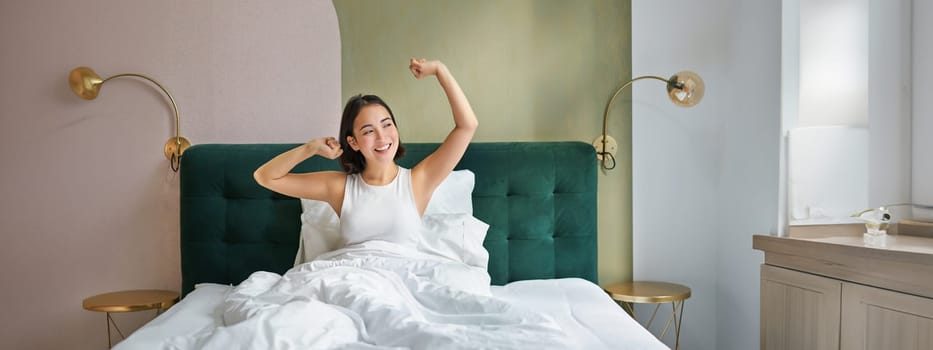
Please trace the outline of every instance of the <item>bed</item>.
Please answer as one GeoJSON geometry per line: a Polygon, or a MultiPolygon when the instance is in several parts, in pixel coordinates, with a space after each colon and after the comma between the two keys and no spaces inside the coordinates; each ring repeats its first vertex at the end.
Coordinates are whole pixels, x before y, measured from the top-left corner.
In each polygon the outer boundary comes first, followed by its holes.
{"type": "MultiPolygon", "coordinates": [[[[472,143],[456,169],[470,169],[476,178],[472,193],[473,216],[489,225],[482,243],[488,253],[488,277],[491,281],[491,298],[544,316],[564,333],[572,348],[659,349],[667,348],[618,307],[597,285],[597,220],[596,216],[597,166],[593,146],[579,142],[472,143]]],[[[223,301],[260,271],[282,274],[293,267],[299,243],[301,204],[299,200],[268,191],[254,183],[252,172],[270,158],[298,145],[292,144],[207,144],[194,146],[186,151],[180,172],[182,300],[119,344],[118,349],[177,348],[178,341],[199,337],[224,327],[223,301]]],[[[408,153],[398,161],[401,166],[410,167],[435,150],[439,144],[415,143],[405,145],[408,153]]],[[[294,171],[339,170],[338,162],[316,157],[301,163],[294,171]]],[[[275,347],[289,348],[287,343],[275,343],[275,347]]],[[[491,335],[502,329],[488,328],[491,335]]],[[[487,341],[483,347],[498,347],[487,341]]]]}

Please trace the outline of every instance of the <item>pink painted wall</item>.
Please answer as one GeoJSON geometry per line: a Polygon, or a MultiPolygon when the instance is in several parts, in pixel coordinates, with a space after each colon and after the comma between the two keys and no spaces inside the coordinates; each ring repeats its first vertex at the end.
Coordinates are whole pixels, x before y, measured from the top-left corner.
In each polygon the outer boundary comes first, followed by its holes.
{"type": "MultiPolygon", "coordinates": [[[[194,143],[300,142],[312,137],[335,134],[340,111],[340,45],[336,13],[330,0],[258,1],[203,1],[42,0],[0,2],[0,133],[0,326],[0,349],[98,349],[106,346],[105,315],[81,309],[83,298],[106,291],[149,288],[180,289],[178,233],[178,180],[162,153],[162,146],[174,130],[170,107],[159,91],[144,81],[117,79],[105,84],[98,99],[86,102],[73,95],[66,84],[69,70],[87,64],[103,77],[125,72],[146,73],[163,83],[175,97],[181,114],[181,132],[194,143]]],[[[117,317],[125,331],[135,329],[153,314],[136,313],[117,317]]]]}

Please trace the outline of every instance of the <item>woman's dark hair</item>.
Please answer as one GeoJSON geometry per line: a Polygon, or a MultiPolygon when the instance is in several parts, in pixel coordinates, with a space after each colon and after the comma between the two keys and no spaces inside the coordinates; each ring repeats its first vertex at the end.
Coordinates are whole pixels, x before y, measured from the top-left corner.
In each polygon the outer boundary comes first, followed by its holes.
{"type": "MultiPolygon", "coordinates": [[[[398,125],[392,111],[386,103],[380,98],[374,95],[355,95],[348,100],[343,111],[340,127],[339,141],[343,152],[340,158],[341,164],[346,173],[351,174],[360,173],[365,167],[365,159],[361,153],[352,149],[347,141],[347,137],[353,137],[353,124],[363,107],[373,104],[378,104],[385,108],[389,113],[392,121],[394,125],[398,125]]],[[[405,155],[405,149],[402,145],[400,140],[398,140],[399,144],[394,159],[395,161],[405,155]]]]}

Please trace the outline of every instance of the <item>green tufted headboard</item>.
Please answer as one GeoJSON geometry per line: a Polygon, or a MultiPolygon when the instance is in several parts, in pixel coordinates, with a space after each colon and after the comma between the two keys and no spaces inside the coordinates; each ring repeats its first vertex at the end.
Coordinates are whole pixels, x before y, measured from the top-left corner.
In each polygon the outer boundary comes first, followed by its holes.
{"type": "MultiPolygon", "coordinates": [[[[476,179],[473,194],[474,216],[490,225],[484,244],[490,255],[489,270],[493,283],[499,285],[518,280],[578,277],[597,283],[597,165],[593,146],[580,142],[520,142],[516,143],[472,143],[457,168],[473,170],[476,179]]],[[[301,206],[299,200],[269,191],[259,186],[252,177],[254,170],[274,156],[297,146],[297,144],[203,144],[187,149],[181,164],[180,197],[182,292],[186,295],[198,283],[238,284],[253,272],[261,270],[282,273],[293,265],[299,239],[301,206]]],[[[409,144],[405,145],[408,154],[398,161],[401,166],[410,167],[434,151],[439,144],[409,144]]],[[[340,170],[338,162],[314,156],[296,167],[295,171],[340,170]]]]}

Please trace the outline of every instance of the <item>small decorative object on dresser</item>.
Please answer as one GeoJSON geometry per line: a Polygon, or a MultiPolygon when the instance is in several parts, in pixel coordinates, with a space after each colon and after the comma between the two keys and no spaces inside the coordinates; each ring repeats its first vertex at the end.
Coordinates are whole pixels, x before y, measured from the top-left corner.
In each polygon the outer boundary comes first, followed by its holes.
{"type": "Polygon", "coordinates": [[[675,337],[675,349],[679,349],[679,337],[683,314],[684,303],[691,295],[690,288],[679,284],[663,282],[641,281],[634,281],[609,285],[603,289],[611,296],[611,298],[621,304],[630,315],[637,320],[633,303],[645,303],[656,304],[652,315],[645,326],[649,331],[661,305],[665,303],[670,303],[672,308],[670,316],[658,338],[662,340],[673,322],[675,337]]]}
{"type": "Polygon", "coordinates": [[[108,343],[108,347],[112,347],[111,326],[116,329],[121,338],[126,338],[111,316],[111,313],[122,312],[132,312],[156,309],[156,316],[179,301],[180,294],[177,292],[164,290],[129,290],[100,294],[84,299],[83,304],[83,308],[87,310],[106,313],[108,343]]]}

